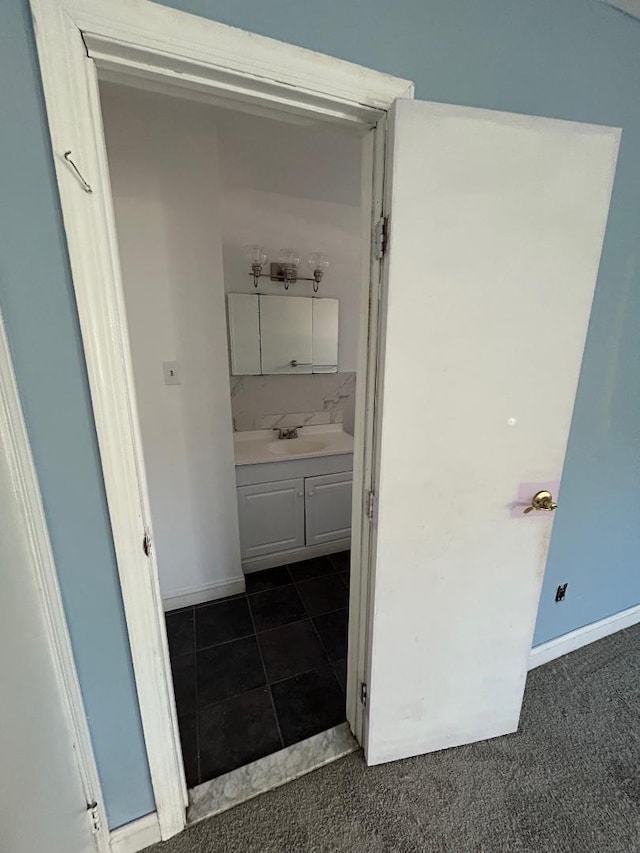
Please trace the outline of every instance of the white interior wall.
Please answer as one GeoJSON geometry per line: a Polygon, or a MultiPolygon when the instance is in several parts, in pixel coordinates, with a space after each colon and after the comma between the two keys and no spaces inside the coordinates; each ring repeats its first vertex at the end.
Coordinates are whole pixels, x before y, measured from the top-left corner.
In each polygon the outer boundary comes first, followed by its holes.
{"type": "MultiPolygon", "coordinates": [[[[329,257],[330,266],[320,286],[320,295],[340,299],[339,336],[339,372],[355,371],[357,360],[357,337],[361,282],[361,238],[360,137],[329,128],[313,128],[303,125],[289,125],[241,113],[219,113],[218,128],[221,174],[225,287],[228,292],[255,292],[246,257],[246,245],[256,243],[264,247],[271,260],[277,261],[280,248],[294,248],[301,257],[301,275],[311,275],[306,259],[312,251],[322,251],[329,257]]],[[[263,278],[260,282],[259,292],[280,295],[285,293],[282,284],[263,278]]],[[[291,286],[291,294],[313,296],[312,283],[299,282],[291,286]]]]}
{"type": "MultiPolygon", "coordinates": [[[[245,245],[255,243],[264,247],[271,260],[278,260],[280,248],[291,247],[301,255],[300,274],[311,275],[306,259],[312,251],[324,251],[331,264],[320,286],[320,295],[340,299],[338,376],[297,376],[232,377],[234,426],[237,430],[266,428],[272,424],[317,424],[342,421],[346,431],[353,433],[361,282],[361,138],[327,126],[310,126],[306,123],[288,124],[246,114],[216,111],[221,168],[221,202],[223,213],[223,246],[226,292],[256,292],[249,271],[245,245]]],[[[281,284],[262,277],[258,292],[280,295],[285,292],[281,284]]],[[[298,282],[289,291],[297,295],[313,296],[312,283],[298,282]]]]}
{"type": "MultiPolygon", "coordinates": [[[[328,418],[353,422],[353,392],[359,322],[361,206],[359,138],[329,129],[280,122],[104,83],[101,93],[140,422],[161,590],[167,609],[243,590],[239,550],[226,319],[225,291],[253,292],[244,246],[257,241],[275,258],[280,247],[293,246],[305,261],[311,251],[325,251],[332,263],[321,286],[321,295],[340,299],[339,374],[329,391],[322,384],[332,377],[254,377],[268,384],[270,380],[305,379],[310,387],[281,389],[245,387],[242,397],[243,415],[256,421],[262,415],[307,412],[315,396],[328,418]],[[162,365],[168,361],[179,361],[181,385],[165,385],[162,365]],[[264,406],[265,397],[278,404],[264,406]]],[[[283,294],[283,286],[263,278],[259,292],[283,294]]],[[[310,282],[292,285],[295,295],[313,295],[310,282]]]]}
{"type": "MultiPolygon", "coordinates": [[[[277,260],[279,249],[291,245],[301,256],[301,275],[312,275],[305,258],[314,250],[327,252],[331,264],[321,283],[318,295],[340,299],[338,365],[339,372],[355,371],[357,360],[357,322],[361,281],[359,243],[361,224],[360,208],[328,202],[310,200],[247,189],[225,192],[223,242],[226,291],[231,292],[255,292],[244,245],[252,240],[266,247],[270,259],[277,260]]],[[[261,278],[259,292],[280,295],[285,293],[283,284],[261,278]]],[[[313,296],[312,282],[300,282],[290,286],[289,293],[299,296],[313,296]]]]}
{"type": "Polygon", "coordinates": [[[221,246],[216,136],[210,107],[107,85],[102,87],[102,102],[131,344],[137,398],[162,596],[167,607],[176,607],[197,597],[203,600],[244,590],[240,563],[221,246]],[[177,360],[181,366],[181,385],[164,385],[162,363],[177,360]]]}

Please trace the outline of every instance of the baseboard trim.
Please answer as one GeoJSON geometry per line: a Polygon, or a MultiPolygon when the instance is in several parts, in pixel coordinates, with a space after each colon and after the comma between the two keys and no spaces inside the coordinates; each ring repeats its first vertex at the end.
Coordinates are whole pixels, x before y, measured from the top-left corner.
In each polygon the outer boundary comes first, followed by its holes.
{"type": "Polygon", "coordinates": [[[245,581],[244,574],[232,578],[219,581],[199,587],[180,589],[162,597],[163,608],[165,612],[210,601],[245,592],[245,581]]]}
{"type": "Polygon", "coordinates": [[[529,670],[533,669],[600,639],[636,624],[640,622],[640,604],[580,628],[533,648],[531,652],[529,663],[529,670]]]}
{"type": "Polygon", "coordinates": [[[284,564],[300,562],[309,559],[349,550],[351,546],[351,538],[346,538],[317,545],[291,549],[287,551],[248,559],[242,561],[242,568],[245,574],[283,565],[284,564]]]}
{"type": "Polygon", "coordinates": [[[112,853],[134,853],[160,841],[161,837],[157,813],[154,812],[119,828],[110,833],[110,846],[112,853]]]}

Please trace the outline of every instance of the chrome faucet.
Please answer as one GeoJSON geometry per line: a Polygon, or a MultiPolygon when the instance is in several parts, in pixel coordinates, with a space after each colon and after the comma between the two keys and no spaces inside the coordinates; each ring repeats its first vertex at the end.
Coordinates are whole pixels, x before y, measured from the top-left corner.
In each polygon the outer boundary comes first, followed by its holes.
{"type": "Polygon", "coordinates": [[[278,438],[281,440],[287,440],[294,439],[298,438],[298,430],[302,427],[296,426],[297,427],[285,428],[278,428],[278,438]]]}

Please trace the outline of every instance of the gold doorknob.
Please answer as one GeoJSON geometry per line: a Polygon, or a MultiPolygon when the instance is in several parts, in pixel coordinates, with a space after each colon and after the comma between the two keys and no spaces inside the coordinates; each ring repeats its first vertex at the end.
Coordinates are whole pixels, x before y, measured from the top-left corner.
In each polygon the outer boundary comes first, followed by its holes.
{"type": "Polygon", "coordinates": [[[534,510],[545,511],[552,511],[556,509],[557,504],[553,499],[551,492],[545,490],[541,490],[534,495],[531,501],[531,505],[524,509],[524,515],[534,510]]]}

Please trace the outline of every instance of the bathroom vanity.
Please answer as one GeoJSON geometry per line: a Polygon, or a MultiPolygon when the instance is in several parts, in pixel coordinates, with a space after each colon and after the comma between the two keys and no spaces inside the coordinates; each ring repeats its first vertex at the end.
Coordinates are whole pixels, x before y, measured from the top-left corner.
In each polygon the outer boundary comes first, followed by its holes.
{"type": "Polygon", "coordinates": [[[300,428],[297,438],[279,439],[277,430],[263,430],[234,433],[234,441],[242,565],[244,571],[249,572],[345,550],[350,547],[353,455],[353,438],[344,432],[340,424],[300,428]]]}

